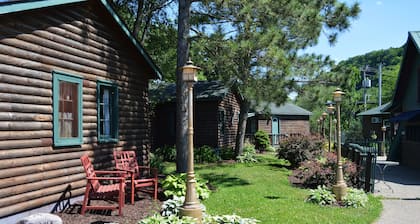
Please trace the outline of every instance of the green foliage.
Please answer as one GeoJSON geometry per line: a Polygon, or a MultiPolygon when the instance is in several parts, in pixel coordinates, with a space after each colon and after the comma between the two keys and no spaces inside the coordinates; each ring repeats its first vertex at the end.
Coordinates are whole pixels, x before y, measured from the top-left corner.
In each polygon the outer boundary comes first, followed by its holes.
{"type": "Polygon", "coordinates": [[[369,199],[367,195],[363,190],[353,188],[349,188],[348,187],[346,196],[343,199],[343,205],[347,207],[352,207],[357,208],[362,207],[366,207],[367,203],[368,203],[369,199]]]}
{"type": "Polygon", "coordinates": [[[169,199],[163,202],[161,211],[161,215],[164,216],[169,216],[173,215],[177,216],[179,213],[179,211],[185,200],[185,197],[183,196],[179,197],[174,195],[172,199],[169,199]]]}
{"type": "Polygon", "coordinates": [[[264,131],[258,130],[254,135],[255,141],[255,145],[256,149],[261,152],[267,150],[267,149],[270,145],[270,139],[268,133],[267,133],[264,131]]]}
{"type": "Polygon", "coordinates": [[[218,156],[213,148],[209,146],[202,146],[200,147],[195,149],[194,152],[194,158],[197,163],[202,163],[206,162],[208,163],[212,163],[216,162],[220,160],[219,156],[218,156]]]}
{"type": "Polygon", "coordinates": [[[311,189],[310,192],[310,194],[306,200],[308,202],[314,203],[320,205],[331,205],[336,203],[335,195],[329,189],[324,186],[319,186],[315,189],[311,189]]]}
{"type": "Polygon", "coordinates": [[[322,152],[322,143],[323,145],[322,139],[312,136],[311,137],[305,136],[292,136],[280,142],[280,143],[277,155],[279,159],[285,159],[289,161],[291,165],[291,168],[295,168],[299,166],[301,162],[318,157],[322,152]]]}
{"type": "Polygon", "coordinates": [[[255,224],[260,222],[259,220],[252,218],[243,218],[237,215],[226,215],[216,216],[206,215],[203,220],[203,223],[206,224],[255,224]]]}
{"type": "MultiPolygon", "coordinates": [[[[201,223],[206,224],[255,224],[261,222],[257,220],[252,218],[243,218],[237,215],[226,215],[214,216],[205,214],[201,223]]],[[[165,216],[161,216],[157,214],[152,216],[144,219],[139,222],[139,224],[193,224],[197,223],[195,219],[187,216],[181,217],[175,215],[165,216]]]]}
{"type": "Polygon", "coordinates": [[[220,150],[219,154],[222,160],[228,160],[235,159],[235,153],[234,148],[230,147],[225,147],[220,150]]]}
{"type": "MultiPolygon", "coordinates": [[[[170,198],[171,197],[177,196],[178,197],[185,196],[186,190],[186,179],[187,175],[186,173],[182,173],[180,174],[171,174],[169,175],[164,179],[162,183],[162,187],[164,191],[165,196],[170,198]]],[[[207,186],[207,181],[206,181],[202,179],[197,175],[195,177],[196,183],[196,187],[197,197],[202,200],[208,199],[210,195],[210,191],[207,186]]]]}
{"type": "Polygon", "coordinates": [[[256,151],[254,145],[250,144],[251,143],[246,143],[244,146],[242,154],[236,157],[236,160],[240,163],[249,163],[247,164],[253,163],[257,163],[258,161],[258,159],[256,157],[256,151]]]}
{"type": "Polygon", "coordinates": [[[158,214],[155,214],[155,215],[145,218],[138,222],[138,224],[197,224],[196,219],[192,218],[193,217],[185,216],[181,217],[174,215],[166,216],[162,216],[158,214]]]}
{"type": "Polygon", "coordinates": [[[157,148],[154,153],[155,155],[156,156],[160,158],[164,161],[170,162],[174,162],[176,159],[176,150],[175,146],[168,146],[166,145],[160,148],[157,148]]]}
{"type": "Polygon", "coordinates": [[[153,153],[151,153],[149,154],[150,158],[150,167],[156,168],[158,169],[158,173],[163,173],[164,167],[163,161],[162,157],[157,156],[153,153]]]}

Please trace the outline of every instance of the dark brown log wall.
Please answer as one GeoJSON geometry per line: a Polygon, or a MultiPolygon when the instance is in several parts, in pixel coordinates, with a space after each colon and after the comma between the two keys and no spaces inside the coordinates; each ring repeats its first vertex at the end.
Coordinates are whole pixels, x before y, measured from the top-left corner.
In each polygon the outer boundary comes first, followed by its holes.
{"type": "Polygon", "coordinates": [[[85,186],[85,175],[79,159],[84,153],[89,153],[99,168],[110,168],[112,164],[112,150],[135,149],[143,161],[148,161],[149,139],[148,79],[152,77],[150,68],[101,4],[92,2],[55,7],[20,13],[9,14],[0,16],[0,218],[9,215],[57,201],[69,185],[74,196],[82,194],[85,186]],[[53,144],[52,72],[56,70],[83,77],[83,146],[54,148],[53,144]],[[120,116],[119,129],[119,142],[115,144],[98,144],[97,137],[96,80],[115,81],[118,85],[120,94],[119,105],[120,116]]]}

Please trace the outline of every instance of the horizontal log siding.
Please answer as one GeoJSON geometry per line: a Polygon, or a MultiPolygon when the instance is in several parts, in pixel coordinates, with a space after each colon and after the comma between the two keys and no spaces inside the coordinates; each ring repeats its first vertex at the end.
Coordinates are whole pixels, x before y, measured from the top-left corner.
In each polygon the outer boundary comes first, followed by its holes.
{"type": "Polygon", "coordinates": [[[82,195],[85,185],[85,175],[79,157],[88,152],[97,167],[103,169],[112,168],[112,150],[134,149],[146,164],[150,148],[149,133],[149,116],[147,88],[151,70],[119,28],[105,12],[103,7],[92,2],[40,10],[12,15],[0,16],[0,217],[2,217],[57,201],[69,186],[73,196],[82,195]],[[52,74],[55,70],[83,77],[83,146],[53,148],[52,95],[52,74]],[[119,136],[120,141],[114,144],[98,144],[97,139],[97,124],[96,85],[97,80],[108,80],[117,83],[119,88],[120,131],[119,136]]]}

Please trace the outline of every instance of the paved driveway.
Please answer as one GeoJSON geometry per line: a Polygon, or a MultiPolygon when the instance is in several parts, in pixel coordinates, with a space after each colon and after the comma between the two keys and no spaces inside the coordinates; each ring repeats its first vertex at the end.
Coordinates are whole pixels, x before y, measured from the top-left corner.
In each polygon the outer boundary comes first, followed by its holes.
{"type": "MultiPolygon", "coordinates": [[[[420,223],[420,170],[416,170],[401,166],[392,165],[387,167],[384,172],[384,182],[382,179],[382,175],[377,168],[376,176],[377,180],[375,186],[375,195],[380,195],[384,197],[382,201],[384,209],[379,219],[374,223],[381,224],[407,224],[420,223]]],[[[378,163],[382,163],[381,158],[378,158],[378,163]]],[[[381,165],[382,169],[385,165],[381,165]]]]}

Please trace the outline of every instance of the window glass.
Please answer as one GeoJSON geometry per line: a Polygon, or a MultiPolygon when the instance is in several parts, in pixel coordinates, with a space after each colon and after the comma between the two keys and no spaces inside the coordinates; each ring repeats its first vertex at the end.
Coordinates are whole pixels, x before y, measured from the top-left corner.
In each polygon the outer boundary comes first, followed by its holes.
{"type": "Polygon", "coordinates": [[[77,145],[83,144],[82,143],[82,82],[81,78],[57,72],[53,72],[53,78],[53,111],[54,119],[53,123],[54,127],[54,146],[77,145]]]}
{"type": "Polygon", "coordinates": [[[118,89],[116,84],[106,82],[102,81],[98,81],[98,136],[100,142],[116,142],[118,139],[118,89]]]}

